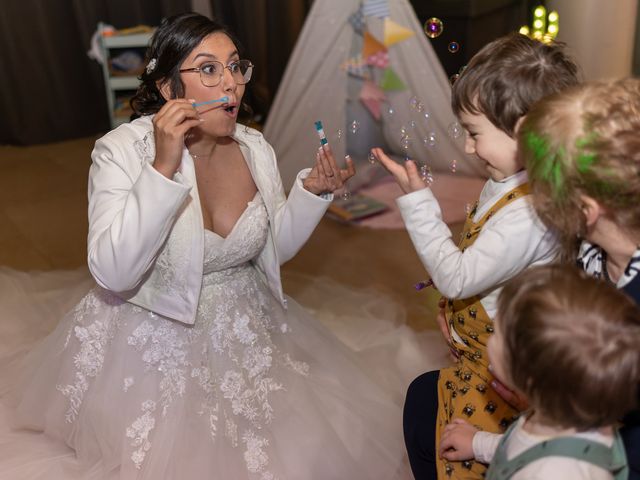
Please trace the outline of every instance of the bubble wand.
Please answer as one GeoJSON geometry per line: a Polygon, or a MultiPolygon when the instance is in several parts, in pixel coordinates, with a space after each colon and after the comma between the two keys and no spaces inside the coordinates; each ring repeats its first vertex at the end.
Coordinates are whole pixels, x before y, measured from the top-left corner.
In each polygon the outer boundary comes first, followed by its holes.
{"type": "Polygon", "coordinates": [[[227,102],[229,99],[228,95],[220,98],[196,103],[192,103],[192,107],[197,107],[205,105],[212,104],[220,102],[227,102]]]}

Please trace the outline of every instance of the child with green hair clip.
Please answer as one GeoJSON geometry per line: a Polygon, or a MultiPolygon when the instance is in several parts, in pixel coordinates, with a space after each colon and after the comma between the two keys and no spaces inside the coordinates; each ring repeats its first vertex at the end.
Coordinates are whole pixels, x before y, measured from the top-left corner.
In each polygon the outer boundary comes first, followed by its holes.
{"type": "MultiPolygon", "coordinates": [[[[558,234],[562,242],[564,257],[591,275],[613,285],[622,290],[640,304],[640,182],[640,79],[622,79],[612,81],[588,83],[549,97],[536,104],[528,114],[519,132],[519,149],[527,167],[536,210],[543,221],[558,234]]],[[[630,479],[640,480],[640,411],[637,406],[634,412],[620,412],[621,419],[625,413],[621,432],[631,467],[630,479]]],[[[630,383],[628,389],[639,391],[638,384],[630,383]]]]}

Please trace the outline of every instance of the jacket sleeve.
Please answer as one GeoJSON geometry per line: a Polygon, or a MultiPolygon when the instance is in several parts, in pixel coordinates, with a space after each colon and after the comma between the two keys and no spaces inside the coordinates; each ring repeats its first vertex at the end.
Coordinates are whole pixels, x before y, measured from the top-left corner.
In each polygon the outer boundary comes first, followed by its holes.
{"type": "Polygon", "coordinates": [[[423,189],[403,196],[397,199],[403,219],[418,254],[439,292],[449,298],[468,298],[500,285],[533,263],[544,259],[553,260],[556,250],[556,243],[553,234],[546,229],[534,212],[527,197],[516,200],[499,211],[486,223],[475,242],[462,252],[452,238],[452,233],[443,221],[439,204],[429,189],[423,189]]]}
{"type": "MultiPolygon", "coordinates": [[[[136,287],[152,264],[166,239],[177,215],[189,194],[190,187],[167,179],[145,161],[140,168],[140,159],[131,151],[127,151],[108,138],[104,138],[97,141],[92,154],[92,164],[89,175],[89,211],[88,266],[96,281],[103,287],[116,292],[128,291],[136,287]]],[[[177,173],[176,180],[181,178],[177,173]]]]}
{"type": "Polygon", "coordinates": [[[311,172],[310,168],[304,169],[297,175],[288,197],[286,197],[279,172],[277,166],[273,149],[269,146],[270,159],[274,168],[273,173],[277,198],[275,216],[275,226],[276,236],[275,241],[280,265],[294,257],[307,241],[322,218],[333,199],[333,194],[318,196],[304,189],[301,181],[311,172]]]}

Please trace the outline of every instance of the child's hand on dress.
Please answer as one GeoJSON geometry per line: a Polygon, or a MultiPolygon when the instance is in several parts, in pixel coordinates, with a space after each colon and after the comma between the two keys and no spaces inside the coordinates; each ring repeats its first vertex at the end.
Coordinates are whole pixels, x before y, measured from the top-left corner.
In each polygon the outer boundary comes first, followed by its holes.
{"type": "Polygon", "coordinates": [[[440,457],[452,461],[462,461],[474,458],[473,445],[473,437],[479,430],[465,420],[456,417],[452,422],[445,427],[441,437],[439,453],[440,457]]]}
{"type": "Polygon", "coordinates": [[[348,156],[345,157],[346,169],[339,168],[329,145],[323,145],[319,149],[316,155],[316,163],[310,173],[303,181],[303,187],[308,191],[317,195],[322,193],[333,192],[343,187],[346,181],[356,173],[355,166],[352,159],[348,156]]]}
{"type": "Polygon", "coordinates": [[[392,174],[398,184],[405,194],[426,188],[424,181],[421,177],[414,161],[410,160],[405,161],[403,166],[399,164],[387,156],[381,148],[373,148],[371,152],[387,171],[392,174]]]}

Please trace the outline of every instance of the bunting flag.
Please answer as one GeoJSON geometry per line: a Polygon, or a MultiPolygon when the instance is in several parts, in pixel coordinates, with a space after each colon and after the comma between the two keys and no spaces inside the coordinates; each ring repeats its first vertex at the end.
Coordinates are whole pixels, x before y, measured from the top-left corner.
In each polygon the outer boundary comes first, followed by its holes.
{"type": "Polygon", "coordinates": [[[370,79],[370,73],[367,64],[364,60],[360,54],[347,60],[341,65],[341,69],[345,71],[349,74],[356,77],[366,79],[370,79]]]}
{"type": "Polygon", "coordinates": [[[403,81],[399,78],[395,72],[389,67],[384,70],[382,78],[380,82],[380,86],[384,91],[403,90],[407,88],[403,81]]]}
{"type": "Polygon", "coordinates": [[[384,18],[390,15],[389,7],[387,1],[388,0],[366,0],[363,5],[362,9],[365,16],[371,16],[380,18],[384,18]]]}
{"type": "Polygon", "coordinates": [[[384,51],[379,51],[372,55],[367,58],[366,61],[367,64],[378,68],[383,69],[387,68],[389,64],[389,56],[388,52],[384,51]]]}
{"type": "Polygon", "coordinates": [[[415,32],[395,22],[388,18],[385,18],[384,23],[384,45],[388,47],[389,46],[409,38],[415,34],[415,32]]]}
{"type": "Polygon", "coordinates": [[[366,30],[364,33],[364,41],[362,53],[362,58],[368,58],[378,52],[383,51],[388,51],[384,44],[381,43],[366,30]]]}
{"type": "Polygon", "coordinates": [[[379,120],[381,116],[381,103],[386,101],[386,96],[380,88],[371,81],[366,81],[363,86],[360,92],[359,97],[361,101],[370,112],[375,119],[379,120]]]}
{"type": "Polygon", "coordinates": [[[364,15],[362,11],[362,7],[361,7],[349,17],[349,22],[352,26],[355,32],[359,34],[359,35],[363,35],[366,26],[365,21],[364,15]]]}

